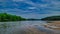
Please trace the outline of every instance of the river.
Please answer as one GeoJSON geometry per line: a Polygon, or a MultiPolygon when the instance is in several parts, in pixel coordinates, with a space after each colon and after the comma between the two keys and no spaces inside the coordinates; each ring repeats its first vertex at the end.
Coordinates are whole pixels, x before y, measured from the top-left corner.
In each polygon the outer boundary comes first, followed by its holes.
{"type": "MultiPolygon", "coordinates": [[[[17,21],[13,22],[0,22],[0,34],[56,34],[54,31],[47,29],[42,26],[44,24],[46,24],[46,21],[17,21]]],[[[58,32],[57,34],[59,34],[58,32]]]]}

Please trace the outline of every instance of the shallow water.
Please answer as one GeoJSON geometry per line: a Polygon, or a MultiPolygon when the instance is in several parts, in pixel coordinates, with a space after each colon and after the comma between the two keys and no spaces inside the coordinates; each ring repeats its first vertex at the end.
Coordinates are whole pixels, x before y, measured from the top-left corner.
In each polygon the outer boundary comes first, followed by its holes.
{"type": "MultiPolygon", "coordinates": [[[[47,24],[46,23],[45,21],[19,21],[15,22],[0,22],[0,34],[52,34],[56,34],[56,33],[54,33],[54,31],[47,29],[42,26],[43,24],[47,24]]],[[[60,34],[58,32],[57,34],[60,34]]]]}

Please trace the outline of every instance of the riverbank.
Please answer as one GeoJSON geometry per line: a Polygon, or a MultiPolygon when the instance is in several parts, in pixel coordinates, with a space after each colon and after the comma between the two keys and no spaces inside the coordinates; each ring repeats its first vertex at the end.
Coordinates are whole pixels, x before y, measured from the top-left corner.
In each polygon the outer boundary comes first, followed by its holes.
{"type": "MultiPolygon", "coordinates": [[[[3,34],[58,34],[55,31],[53,31],[42,26],[42,23],[46,23],[41,21],[0,22],[0,26],[2,26],[2,27],[0,27],[0,34],[4,33],[3,34]],[[41,24],[41,25],[40,25],[41,24]]],[[[59,33],[60,33],[60,32],[59,33]]]]}
{"type": "Polygon", "coordinates": [[[60,30],[60,21],[50,21],[50,23],[45,24],[44,27],[55,30],[60,30]]]}

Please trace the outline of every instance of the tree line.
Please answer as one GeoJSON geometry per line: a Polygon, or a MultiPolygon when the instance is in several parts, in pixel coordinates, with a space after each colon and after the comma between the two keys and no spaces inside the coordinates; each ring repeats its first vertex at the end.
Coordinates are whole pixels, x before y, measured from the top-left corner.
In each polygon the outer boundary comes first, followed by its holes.
{"type": "Polygon", "coordinates": [[[60,16],[51,16],[49,17],[43,18],[40,20],[44,20],[55,21],[60,20],[60,16]]]}
{"type": "Polygon", "coordinates": [[[17,21],[26,20],[26,19],[21,17],[21,16],[12,15],[5,13],[0,13],[0,21],[17,21]]]}

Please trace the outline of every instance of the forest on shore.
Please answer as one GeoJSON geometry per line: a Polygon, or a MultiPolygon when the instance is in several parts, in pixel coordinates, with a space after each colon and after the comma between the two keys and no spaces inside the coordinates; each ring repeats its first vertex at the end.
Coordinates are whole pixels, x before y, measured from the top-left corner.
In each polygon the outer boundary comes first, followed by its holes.
{"type": "Polygon", "coordinates": [[[60,16],[49,16],[51,17],[46,17],[41,19],[41,20],[52,21],[59,21],[60,20],[60,16]]]}
{"type": "Polygon", "coordinates": [[[17,21],[25,20],[27,19],[23,18],[20,16],[13,15],[5,13],[0,13],[0,22],[9,21],[17,21]]]}

